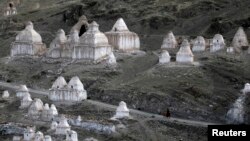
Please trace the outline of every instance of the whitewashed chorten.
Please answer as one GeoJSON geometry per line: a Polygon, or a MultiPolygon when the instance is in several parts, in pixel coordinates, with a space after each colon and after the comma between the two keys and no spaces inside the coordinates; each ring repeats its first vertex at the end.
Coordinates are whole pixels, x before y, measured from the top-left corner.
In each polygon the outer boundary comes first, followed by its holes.
{"type": "Polygon", "coordinates": [[[247,36],[243,28],[244,27],[239,27],[239,28],[236,33],[233,39],[232,44],[233,47],[238,49],[242,49],[242,47],[247,47],[249,46],[249,42],[248,41],[247,36]]]}
{"type": "Polygon", "coordinates": [[[68,84],[67,83],[63,78],[63,77],[58,78],[54,83],[52,86],[52,87],[49,92],[49,99],[53,101],[70,101],[74,102],[81,101],[85,99],[87,99],[87,94],[86,90],[85,90],[83,85],[79,78],[76,76],[72,78],[68,84]]]}
{"type": "Polygon", "coordinates": [[[24,95],[21,101],[21,106],[18,108],[25,109],[23,108],[28,108],[31,104],[33,100],[31,98],[30,94],[26,94],[25,97],[24,95]]]}
{"type": "Polygon", "coordinates": [[[59,29],[61,30],[58,30],[56,38],[51,42],[49,52],[48,50],[47,57],[48,57],[56,59],[57,58],[72,58],[72,53],[73,49],[70,45],[63,29],[59,29]]]}
{"type": "Polygon", "coordinates": [[[135,50],[139,50],[140,46],[140,41],[139,37],[136,33],[129,31],[129,30],[126,24],[122,18],[119,18],[114,25],[111,31],[105,33],[108,38],[109,43],[116,49],[119,50],[126,52],[135,51],[135,50]]]}
{"type": "Polygon", "coordinates": [[[58,125],[59,124],[55,121],[52,121],[51,125],[50,126],[51,131],[52,130],[56,130],[56,129],[58,125]]]}
{"type": "Polygon", "coordinates": [[[23,137],[24,135],[24,141],[30,141],[34,139],[35,137],[35,130],[33,128],[29,127],[24,131],[23,137]]]}
{"type": "Polygon", "coordinates": [[[16,90],[16,96],[19,98],[23,98],[25,95],[29,94],[29,91],[26,85],[20,85],[18,90],[16,90]]]}
{"type": "Polygon", "coordinates": [[[42,119],[45,120],[52,120],[50,119],[51,117],[50,112],[50,108],[48,104],[46,103],[43,108],[41,115],[42,119]]]}
{"type": "Polygon", "coordinates": [[[58,111],[55,105],[53,104],[51,104],[50,111],[51,115],[57,116],[58,115],[58,111]]]}
{"type": "Polygon", "coordinates": [[[177,42],[175,37],[172,31],[171,31],[164,37],[163,42],[161,48],[162,49],[176,48],[177,46],[177,42]]]}
{"type": "Polygon", "coordinates": [[[243,90],[242,89],[243,93],[249,93],[250,91],[250,84],[248,83],[246,83],[243,90]]]}
{"type": "Polygon", "coordinates": [[[47,135],[45,135],[44,140],[45,141],[52,141],[52,140],[51,136],[47,135]]]}
{"type": "Polygon", "coordinates": [[[206,43],[204,38],[201,36],[199,36],[195,39],[192,50],[194,52],[198,52],[205,51],[206,47],[206,43]]]}
{"type": "Polygon", "coordinates": [[[215,52],[220,50],[224,48],[225,46],[225,44],[223,36],[220,34],[216,34],[213,39],[212,42],[210,49],[210,52],[215,52]]]}
{"type": "Polygon", "coordinates": [[[111,52],[108,56],[107,63],[110,65],[116,65],[117,61],[116,63],[116,58],[113,52],[111,52]]]}
{"type": "Polygon", "coordinates": [[[32,22],[28,22],[26,25],[26,28],[17,35],[16,38],[15,43],[14,41],[11,45],[11,56],[27,56],[25,55],[32,56],[39,56],[44,54],[46,50],[46,46],[42,41],[42,39],[39,33],[36,32],[33,27],[33,23],[32,22]]]}
{"type": "Polygon", "coordinates": [[[75,120],[76,125],[80,126],[81,124],[82,119],[80,115],[79,115],[76,120],[76,122],[75,120]]]}
{"type": "Polygon", "coordinates": [[[54,89],[59,89],[64,88],[67,84],[67,83],[64,77],[60,76],[59,76],[53,84],[52,87],[54,89]]]}
{"type": "Polygon", "coordinates": [[[62,116],[56,129],[55,135],[56,134],[67,135],[67,132],[70,131],[70,125],[68,123],[67,118],[64,117],[66,116],[62,116]]]}
{"type": "Polygon", "coordinates": [[[127,118],[131,117],[129,115],[129,109],[127,107],[126,103],[123,101],[122,100],[119,104],[119,105],[116,110],[116,114],[115,114],[113,118],[112,116],[112,119],[116,119],[127,118]]]}
{"type": "Polygon", "coordinates": [[[170,56],[168,51],[167,50],[163,50],[160,55],[159,58],[159,63],[161,64],[165,64],[170,62],[171,56],[170,56]]]}
{"type": "Polygon", "coordinates": [[[43,109],[43,102],[39,99],[36,98],[36,100],[35,98],[28,110],[28,116],[33,119],[38,119],[41,115],[41,113],[43,109]]]}
{"type": "Polygon", "coordinates": [[[107,38],[104,33],[100,32],[99,29],[99,25],[94,21],[89,25],[89,29],[80,37],[79,43],[75,46],[74,45],[73,55],[73,59],[81,59],[93,61],[99,61],[103,59],[109,55],[112,51],[111,45],[109,43],[107,38]]]}
{"type": "Polygon", "coordinates": [[[8,16],[15,15],[17,14],[17,10],[15,4],[12,2],[8,3],[8,4],[4,10],[4,16],[8,16]]]}
{"type": "Polygon", "coordinates": [[[2,98],[4,99],[8,99],[10,95],[8,91],[6,89],[4,92],[3,90],[2,98]]]}
{"type": "Polygon", "coordinates": [[[66,141],[78,141],[78,136],[76,131],[70,130],[71,131],[67,131],[66,137],[66,141]]]}
{"type": "Polygon", "coordinates": [[[35,140],[33,141],[44,141],[44,134],[42,132],[38,131],[35,135],[35,140]]]}
{"type": "Polygon", "coordinates": [[[182,43],[180,48],[178,52],[177,53],[176,57],[176,61],[180,63],[192,63],[194,60],[193,56],[194,58],[194,56],[190,48],[190,44],[189,44],[188,40],[185,39],[182,43]]]}

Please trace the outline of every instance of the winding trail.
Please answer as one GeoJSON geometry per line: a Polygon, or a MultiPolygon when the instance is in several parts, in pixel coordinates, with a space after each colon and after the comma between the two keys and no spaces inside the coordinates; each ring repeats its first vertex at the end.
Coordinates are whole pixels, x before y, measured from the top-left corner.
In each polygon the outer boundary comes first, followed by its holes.
{"type": "MultiPolygon", "coordinates": [[[[138,115],[143,116],[149,118],[150,118],[153,120],[165,121],[171,123],[179,124],[184,125],[202,127],[206,127],[209,125],[219,125],[222,123],[213,123],[202,121],[197,121],[186,119],[177,118],[171,117],[172,118],[167,118],[161,115],[145,112],[133,109],[130,109],[130,113],[133,115],[138,115]]],[[[92,100],[86,100],[85,102],[107,109],[115,111],[117,107],[117,106],[101,102],[92,100]]],[[[19,85],[17,84],[8,83],[4,82],[0,82],[0,87],[2,87],[6,89],[17,90],[19,87],[19,85]]],[[[30,89],[29,87],[29,91],[31,94],[44,95],[42,96],[47,96],[49,92],[47,91],[49,90],[38,90],[30,89]]]]}

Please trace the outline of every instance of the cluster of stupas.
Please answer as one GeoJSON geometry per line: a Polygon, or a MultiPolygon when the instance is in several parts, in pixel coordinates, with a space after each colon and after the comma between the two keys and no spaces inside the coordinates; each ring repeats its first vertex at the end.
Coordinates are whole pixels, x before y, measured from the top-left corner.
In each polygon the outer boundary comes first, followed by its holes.
{"type": "MultiPolygon", "coordinates": [[[[51,122],[50,128],[48,131],[49,135],[44,136],[41,131],[35,132],[35,128],[27,128],[22,136],[14,136],[12,141],[52,141],[53,135],[60,136],[65,136],[67,141],[78,141],[78,137],[77,132],[71,130],[71,126],[82,127],[87,122],[83,123],[80,115],[75,120],[69,119],[69,120],[63,115],[60,117],[58,116],[59,114],[54,104],[48,105],[50,104],[43,104],[42,100],[38,98],[34,98],[34,100],[32,100],[29,90],[26,85],[21,85],[16,91],[16,97],[21,100],[21,104],[19,108],[28,110],[27,119],[31,119],[36,121],[51,122]],[[68,123],[70,120],[70,124],[68,123]]],[[[84,89],[86,96],[86,91],[85,91],[81,82],[78,77],[73,77],[68,84],[63,77],[59,77],[53,85],[52,88],[59,89],[65,88],[73,91],[76,87],[76,92],[71,94],[76,98],[62,99],[60,100],[70,100],[77,101],[82,98],[83,94],[79,94],[79,89],[82,93],[84,89]]],[[[114,115],[110,120],[117,120],[125,118],[130,118],[129,110],[125,102],[121,101],[118,106],[114,115]]],[[[3,92],[2,97],[7,98],[10,96],[7,90],[3,92]]],[[[61,95],[61,91],[60,93],[55,92],[55,95],[59,94],[59,97],[65,97],[65,95],[61,95]]],[[[115,132],[115,128],[113,126],[111,131],[115,132]]],[[[89,138],[88,141],[94,138],[89,138]]],[[[66,92],[69,93],[71,92],[66,92]]]]}
{"type": "MultiPolygon", "coordinates": [[[[116,59],[113,50],[117,50],[123,52],[129,52],[131,53],[140,50],[140,41],[139,36],[135,33],[130,31],[122,18],[118,19],[110,31],[104,33],[99,30],[99,25],[94,21],[89,24],[87,19],[85,16],[81,16],[76,24],[72,27],[68,36],[65,33],[63,29],[59,29],[55,38],[51,43],[48,51],[42,40],[41,36],[35,31],[31,22],[28,22],[25,29],[18,34],[16,38],[16,41],[12,43],[11,56],[45,56],[49,59],[60,59],[64,58],[78,60],[86,60],[95,62],[99,62],[105,59],[108,64],[116,64],[116,59]]],[[[190,63],[194,62],[194,57],[193,52],[201,52],[206,50],[207,46],[209,46],[210,52],[216,52],[226,48],[227,52],[230,53],[238,52],[244,47],[248,47],[248,42],[247,37],[242,27],[240,27],[234,37],[231,46],[227,48],[225,41],[221,34],[217,34],[211,39],[205,39],[204,37],[200,36],[193,40],[191,40],[191,43],[186,39],[183,40],[179,50],[176,56],[176,62],[183,63],[190,63]]],[[[162,52],[160,55],[159,62],[162,64],[170,62],[171,58],[167,50],[169,49],[173,49],[178,47],[178,43],[173,33],[169,32],[164,38],[161,46],[162,52]]],[[[250,54],[250,48],[249,51],[250,54]]]]}
{"type": "MultiPolygon", "coordinates": [[[[53,131],[54,129],[54,134],[59,135],[63,135],[67,136],[65,141],[78,141],[77,133],[75,131],[71,130],[71,128],[66,117],[64,116],[63,116],[59,119],[59,123],[58,123],[54,120],[58,119],[58,113],[57,109],[53,103],[49,108],[49,104],[43,104],[42,100],[37,98],[36,97],[33,101],[29,93],[29,91],[26,85],[21,85],[19,89],[16,91],[16,95],[20,100],[21,98],[21,106],[18,108],[27,109],[28,109],[28,118],[30,119],[44,121],[52,121],[51,128],[53,131]]],[[[39,132],[39,130],[36,134],[33,128],[27,128],[27,129],[24,133],[24,137],[16,136],[13,137],[13,141],[52,141],[52,140],[51,136],[44,136],[43,133],[39,132]]],[[[72,85],[77,87],[79,85],[75,85],[75,83],[71,83],[72,85]]],[[[7,92],[8,91],[4,91],[5,96],[7,92]]],[[[79,117],[78,120],[80,120],[79,117]]]]}
{"type": "MultiPolygon", "coordinates": [[[[168,51],[166,50],[170,49],[173,49],[177,47],[177,42],[175,37],[173,33],[171,32],[169,32],[165,38],[164,37],[163,43],[161,47],[162,51],[159,57],[159,63],[161,64],[165,64],[170,62],[171,61],[171,57],[168,51]]],[[[187,39],[184,39],[181,45],[179,50],[176,55],[176,61],[182,63],[192,63],[194,60],[194,56],[190,47],[190,45],[187,39]]]]}
{"type": "Polygon", "coordinates": [[[51,136],[47,135],[43,136],[45,135],[43,133],[39,131],[35,132],[34,126],[32,129],[32,127],[28,127],[23,134],[23,137],[19,136],[15,136],[13,137],[13,141],[52,141],[52,140],[51,136]]]}
{"type": "Polygon", "coordinates": [[[107,62],[111,64],[115,64],[116,60],[112,50],[118,50],[124,52],[131,52],[138,51],[140,47],[140,41],[139,37],[136,33],[129,31],[123,19],[121,18],[116,22],[111,31],[104,33],[99,30],[99,25],[94,21],[89,24],[87,19],[85,16],[81,16],[78,22],[72,28],[68,37],[63,29],[59,29],[57,33],[56,38],[52,41],[48,50],[47,50],[45,45],[42,41],[40,34],[35,31],[33,27],[33,23],[29,21],[26,25],[26,28],[17,35],[15,42],[12,43],[11,52],[11,56],[41,56],[45,55],[49,59],[60,59],[65,58],[70,59],[85,60],[97,62],[98,61],[107,60],[107,62]]]}
{"type": "Polygon", "coordinates": [[[20,85],[19,89],[16,90],[16,97],[20,99],[21,99],[21,105],[18,107],[21,109],[28,109],[28,117],[32,119],[40,119],[46,121],[51,121],[54,117],[58,116],[58,112],[57,109],[53,103],[50,108],[48,104],[42,104],[44,103],[40,100],[42,99],[35,98],[33,101],[32,99],[28,89],[26,85],[20,85]]]}
{"type": "Polygon", "coordinates": [[[50,121],[54,119],[54,118],[58,116],[58,112],[54,104],[53,105],[52,103],[50,108],[48,104],[44,104],[43,106],[43,101],[42,103],[41,99],[35,98],[34,100],[28,108],[28,117],[32,119],[40,119],[46,121],[50,121]]]}
{"type": "Polygon", "coordinates": [[[3,15],[6,16],[16,15],[17,14],[17,10],[16,7],[17,3],[12,1],[9,1],[6,5],[5,9],[4,7],[4,11],[3,15]]]}
{"type": "Polygon", "coordinates": [[[50,100],[55,101],[67,101],[78,102],[87,99],[87,93],[80,79],[76,76],[71,78],[71,79],[68,84],[64,78],[65,77],[59,76],[53,84],[50,90],[49,91],[49,96],[48,96],[50,100]]]}
{"type": "MultiPolygon", "coordinates": [[[[28,127],[23,134],[22,138],[21,136],[15,136],[13,137],[13,141],[53,141],[51,136],[49,135],[45,135],[45,137],[43,133],[39,131],[35,132],[35,131],[34,127],[28,127]]],[[[66,135],[66,139],[63,141],[78,141],[78,137],[77,132],[76,132],[72,130],[70,130],[70,127],[66,129],[66,127],[65,129],[63,125],[60,129],[60,132],[63,131],[63,135],[66,135]]],[[[64,123],[60,123],[58,126],[61,124],[62,124],[64,123]]],[[[59,130],[58,128],[57,130],[59,130]]]]}
{"type": "MultiPolygon", "coordinates": [[[[210,52],[216,52],[224,49],[225,48],[228,53],[232,53],[239,52],[244,48],[248,48],[249,45],[248,40],[243,28],[241,26],[236,33],[233,39],[231,46],[230,46],[226,48],[226,44],[224,39],[222,35],[221,34],[217,34],[212,38],[214,39],[208,40],[204,39],[204,37],[200,36],[193,40],[192,45],[192,47],[187,39],[183,40],[179,50],[176,55],[176,62],[183,63],[191,63],[194,61],[194,57],[193,52],[201,52],[206,50],[207,45],[211,46],[210,47],[210,52]]],[[[169,63],[171,58],[167,50],[170,49],[176,48],[178,45],[177,41],[173,33],[169,32],[164,39],[161,48],[162,52],[159,56],[159,63],[162,64],[169,63]]],[[[250,49],[249,47],[248,53],[250,53],[250,49]]]]}
{"type": "Polygon", "coordinates": [[[31,97],[28,89],[26,85],[21,85],[20,84],[19,89],[16,90],[16,98],[17,96],[20,100],[21,98],[21,104],[19,108],[22,109],[28,108],[31,104],[33,101],[31,97]]]}
{"type": "MultiPolygon", "coordinates": [[[[112,48],[110,44],[109,46],[108,40],[104,33],[100,32],[99,30],[99,26],[95,21],[88,25],[88,30],[83,34],[79,37],[80,30],[73,28],[71,31],[69,39],[66,37],[65,32],[61,29],[58,31],[57,36],[52,42],[50,45],[50,48],[47,54],[47,57],[56,59],[57,58],[63,58],[82,59],[94,61],[100,60],[106,57],[112,52],[112,48]]],[[[86,18],[79,18],[79,22],[86,18]]],[[[85,28],[85,25],[81,25],[84,26],[85,28]]]]}

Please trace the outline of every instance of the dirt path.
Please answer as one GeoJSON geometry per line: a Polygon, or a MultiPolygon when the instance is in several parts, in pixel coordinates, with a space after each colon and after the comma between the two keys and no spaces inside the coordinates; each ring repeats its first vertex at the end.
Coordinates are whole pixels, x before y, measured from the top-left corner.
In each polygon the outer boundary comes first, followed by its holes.
{"type": "MultiPolygon", "coordinates": [[[[178,124],[193,126],[203,127],[207,127],[208,125],[212,125],[221,124],[219,123],[212,123],[201,121],[196,121],[184,119],[177,118],[171,117],[172,118],[167,118],[161,115],[154,114],[141,111],[132,109],[130,109],[131,116],[132,115],[138,115],[143,116],[148,118],[152,118],[155,120],[159,120],[168,122],[178,124]]],[[[85,101],[87,102],[94,105],[99,106],[103,108],[104,108],[115,111],[117,107],[117,106],[109,104],[108,104],[101,102],[90,100],[85,101]]],[[[0,82],[0,87],[2,87],[8,89],[16,90],[18,89],[18,85],[14,84],[12,84],[4,82],[0,82]]],[[[45,95],[44,96],[48,95],[48,91],[44,90],[39,90],[29,89],[30,93],[41,95],[45,95]]]]}

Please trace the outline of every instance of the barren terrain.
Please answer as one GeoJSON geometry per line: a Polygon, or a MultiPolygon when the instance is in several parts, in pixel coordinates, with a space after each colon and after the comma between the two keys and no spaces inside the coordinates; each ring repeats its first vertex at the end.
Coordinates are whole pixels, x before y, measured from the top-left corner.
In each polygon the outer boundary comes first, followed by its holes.
{"type": "MultiPolygon", "coordinates": [[[[226,38],[228,47],[234,34],[239,26],[243,26],[250,38],[249,23],[250,25],[249,0],[142,0],[56,0],[23,0],[18,9],[18,15],[7,17],[0,16],[0,81],[21,84],[25,84],[32,89],[49,89],[55,79],[59,76],[63,76],[68,80],[73,76],[79,76],[87,91],[89,99],[117,105],[122,100],[126,102],[129,108],[157,114],[164,112],[169,108],[173,117],[209,122],[226,123],[225,115],[239,95],[245,83],[250,82],[250,56],[245,52],[238,54],[227,54],[223,51],[211,54],[207,51],[203,53],[195,53],[195,60],[200,65],[180,65],[173,63],[171,65],[163,66],[158,65],[158,54],[164,35],[171,29],[176,35],[193,37],[200,35],[210,39],[215,33],[221,33],[226,38]],[[35,28],[41,35],[48,48],[55,35],[56,31],[60,28],[64,29],[67,34],[83,13],[91,21],[96,21],[100,26],[100,30],[104,32],[110,30],[117,18],[123,17],[130,30],[138,33],[141,39],[141,48],[146,54],[132,55],[125,55],[116,52],[118,66],[114,68],[107,67],[104,63],[93,65],[77,62],[66,61],[62,63],[54,62],[49,63],[43,58],[9,58],[10,45],[18,32],[24,28],[24,23],[29,20],[33,21],[35,28]]],[[[144,141],[149,140],[182,140],[199,141],[206,140],[206,129],[202,128],[185,126],[145,118],[129,121],[123,121],[130,128],[130,132],[115,138],[84,131],[77,130],[81,139],[89,136],[93,136],[101,140],[140,140],[144,141]]],[[[93,119],[100,122],[111,117],[113,112],[83,103],[82,104],[58,108],[59,112],[79,115],[88,120],[93,119]]],[[[23,113],[17,109],[18,102],[1,101],[0,106],[5,105],[1,109],[0,122],[15,121],[17,116],[23,113]],[[7,114],[12,115],[14,113],[13,118],[7,118],[7,114]]],[[[250,124],[250,101],[248,95],[245,106],[246,112],[245,123],[250,124]]],[[[171,50],[172,60],[175,60],[176,50],[171,50]]],[[[4,6],[6,0],[1,0],[0,7],[4,6]]]]}

